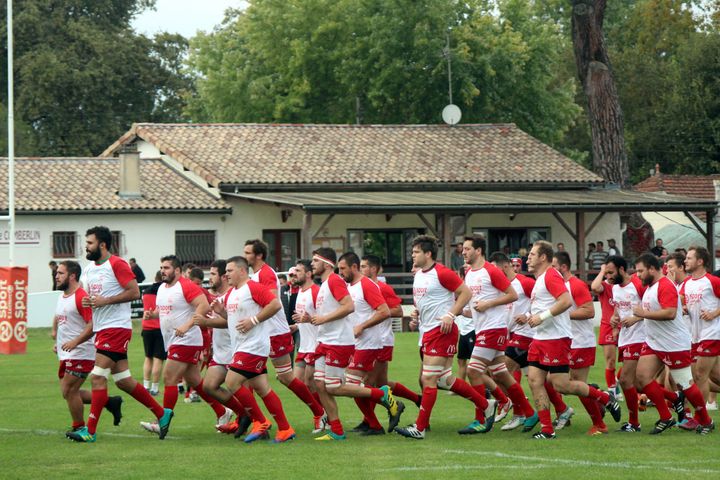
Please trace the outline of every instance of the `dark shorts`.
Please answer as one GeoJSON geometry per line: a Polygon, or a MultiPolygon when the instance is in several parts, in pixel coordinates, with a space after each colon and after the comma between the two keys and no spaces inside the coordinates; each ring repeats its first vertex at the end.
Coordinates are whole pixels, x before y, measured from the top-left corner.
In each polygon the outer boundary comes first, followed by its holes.
{"type": "Polygon", "coordinates": [[[519,368],[524,368],[529,365],[527,357],[528,355],[528,350],[524,350],[518,347],[512,346],[505,349],[505,356],[514,361],[521,367],[519,368]]]}
{"type": "Polygon", "coordinates": [[[459,337],[457,359],[468,360],[472,357],[471,356],[475,343],[476,335],[474,330],[470,332],[459,337]]]}
{"type": "Polygon", "coordinates": [[[157,358],[162,360],[166,360],[167,356],[165,349],[163,337],[160,329],[153,329],[151,330],[142,330],[141,336],[142,335],[145,357],[150,358],[157,358]]]}

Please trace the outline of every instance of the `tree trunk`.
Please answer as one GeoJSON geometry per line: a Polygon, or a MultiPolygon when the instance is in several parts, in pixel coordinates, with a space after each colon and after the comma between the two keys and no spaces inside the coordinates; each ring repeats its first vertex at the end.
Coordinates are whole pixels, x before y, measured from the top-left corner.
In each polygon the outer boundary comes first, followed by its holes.
{"type": "Polygon", "coordinates": [[[593,156],[593,169],[609,183],[613,183],[623,187],[629,186],[629,170],[624,141],[623,117],[602,30],[606,0],[572,0],[572,36],[578,75],[587,97],[587,105],[592,142],[593,156]]]}

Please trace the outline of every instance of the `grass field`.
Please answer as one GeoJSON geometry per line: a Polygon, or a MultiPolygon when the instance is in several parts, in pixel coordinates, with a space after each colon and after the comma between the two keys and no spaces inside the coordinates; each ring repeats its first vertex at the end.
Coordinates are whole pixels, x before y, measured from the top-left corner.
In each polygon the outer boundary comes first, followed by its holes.
{"type": "MultiPolygon", "coordinates": [[[[168,439],[161,441],[140,429],[139,420],[150,420],[153,415],[125,394],[123,423],[113,428],[110,414],[104,412],[100,421],[97,444],[77,444],[63,438],[70,419],[56,379],[57,362],[47,328],[30,330],[27,356],[0,356],[0,478],[16,479],[97,478],[173,478],[177,479],[241,477],[251,479],[371,478],[376,479],[413,478],[423,479],[442,478],[542,479],[549,478],[618,479],[717,478],[720,473],[720,432],[705,437],[674,429],[660,436],[614,433],[597,438],[584,435],[591,423],[581,406],[573,397],[568,402],[577,410],[571,427],[559,432],[556,441],[533,441],[528,433],[493,431],[486,435],[460,436],[454,431],[472,420],[473,409],[466,400],[440,392],[432,418],[432,430],[424,441],[408,440],[395,434],[366,438],[349,435],[347,442],[314,442],[310,432],[311,413],[283,385],[273,384],[299,437],[294,442],[276,445],[264,441],[249,445],[213,431],[214,413],[205,403],[178,404],[168,439]]],[[[390,368],[391,377],[414,387],[419,365],[415,334],[398,334],[395,359],[390,368]]],[[[340,400],[341,419],[348,430],[362,418],[353,402],[340,400]]],[[[141,377],[142,343],[138,333],[131,343],[131,369],[136,378],[141,377]]],[[[657,418],[654,408],[640,415],[643,428],[648,431],[657,418]]],[[[400,424],[413,423],[418,409],[410,403],[400,424]]],[[[599,358],[590,380],[603,382],[602,362],[599,358]]],[[[610,430],[617,428],[608,415],[610,430]]]]}

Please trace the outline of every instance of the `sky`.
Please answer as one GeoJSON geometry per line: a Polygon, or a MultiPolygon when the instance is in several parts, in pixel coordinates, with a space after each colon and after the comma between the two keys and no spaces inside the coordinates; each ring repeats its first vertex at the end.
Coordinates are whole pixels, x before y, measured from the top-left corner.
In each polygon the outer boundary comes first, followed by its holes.
{"type": "Polygon", "coordinates": [[[137,17],[132,23],[136,31],[151,36],[156,33],[164,31],[172,33],[179,33],[188,38],[194,36],[198,30],[211,31],[213,27],[220,24],[224,17],[224,10],[230,7],[235,8],[246,6],[246,2],[239,0],[157,0],[155,11],[148,10],[137,17]]]}

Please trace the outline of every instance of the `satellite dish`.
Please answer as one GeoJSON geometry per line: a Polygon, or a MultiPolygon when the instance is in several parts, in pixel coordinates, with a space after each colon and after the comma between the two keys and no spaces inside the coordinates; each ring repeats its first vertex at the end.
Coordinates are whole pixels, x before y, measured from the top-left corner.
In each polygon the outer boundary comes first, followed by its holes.
{"type": "Polygon", "coordinates": [[[442,112],[442,116],[443,120],[446,124],[453,125],[457,124],[460,120],[462,115],[461,111],[459,107],[453,104],[449,104],[444,108],[442,112]]]}

